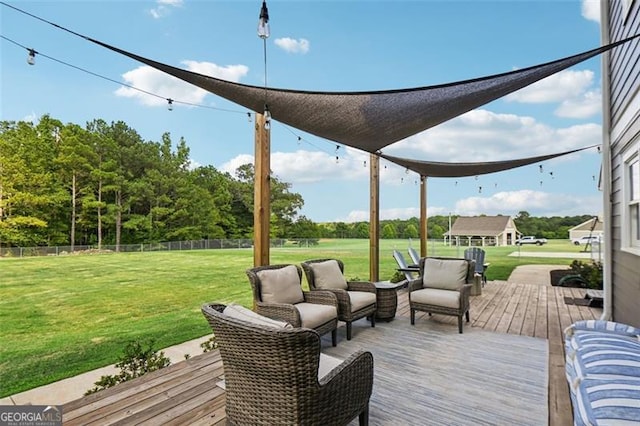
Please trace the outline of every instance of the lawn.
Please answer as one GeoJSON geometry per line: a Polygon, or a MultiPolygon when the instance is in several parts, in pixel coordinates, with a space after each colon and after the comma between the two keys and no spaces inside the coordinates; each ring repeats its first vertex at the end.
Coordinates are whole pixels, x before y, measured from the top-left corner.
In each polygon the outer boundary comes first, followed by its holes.
{"type": "MultiPolygon", "coordinates": [[[[0,398],[116,362],[127,342],[138,339],[154,339],[158,349],[209,334],[210,330],[200,311],[200,306],[208,301],[235,302],[250,307],[252,303],[250,286],[244,271],[254,265],[252,249],[226,249],[220,250],[155,252],[0,259],[1,274],[0,287],[2,298],[0,302],[0,398]]],[[[347,278],[367,279],[369,275],[368,258],[369,251],[368,240],[321,240],[318,246],[303,247],[292,245],[271,249],[271,263],[299,263],[306,259],[329,257],[344,260],[347,278]]],[[[489,280],[505,280],[516,266],[523,264],[555,264],[568,266],[572,258],[510,257],[517,247],[487,247],[486,259],[491,265],[487,274],[489,280]]],[[[396,266],[391,254],[394,248],[406,253],[408,240],[380,240],[380,280],[387,280],[394,274],[396,266]]],[[[578,253],[581,249],[562,239],[541,247],[521,247],[522,252],[559,252],[578,253]]],[[[435,256],[461,256],[465,247],[444,247],[441,242],[429,242],[427,254],[435,256]]],[[[410,243],[417,248],[420,242],[415,240],[410,243]]]]}

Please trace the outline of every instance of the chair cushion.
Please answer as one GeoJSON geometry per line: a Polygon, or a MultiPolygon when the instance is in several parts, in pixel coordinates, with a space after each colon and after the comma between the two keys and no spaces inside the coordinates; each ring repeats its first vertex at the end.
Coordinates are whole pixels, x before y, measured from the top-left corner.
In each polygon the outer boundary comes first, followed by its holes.
{"type": "Polygon", "coordinates": [[[343,360],[324,354],[320,353],[320,356],[318,372],[318,380],[320,380],[343,362],[343,360]]]}
{"type": "Polygon", "coordinates": [[[363,308],[371,305],[376,303],[376,294],[371,292],[355,291],[350,291],[347,293],[350,299],[351,309],[352,313],[357,311],[363,308]]]}
{"type": "Polygon", "coordinates": [[[338,262],[335,260],[327,260],[329,261],[309,263],[310,268],[313,270],[314,276],[315,287],[319,289],[341,289],[348,290],[348,285],[340,269],[338,262]]]}
{"type": "Polygon", "coordinates": [[[574,406],[574,424],[578,426],[603,424],[612,425],[617,424],[624,425],[638,424],[640,420],[640,380],[598,380],[584,379],[576,382],[570,395],[574,406]]]}
{"type": "Polygon", "coordinates": [[[460,307],[460,292],[456,291],[431,288],[422,288],[424,289],[417,290],[410,293],[410,301],[416,303],[440,306],[454,309],[460,307]]]}
{"type": "Polygon", "coordinates": [[[227,316],[257,325],[266,326],[276,328],[293,328],[292,325],[284,321],[280,321],[269,318],[256,313],[255,312],[240,305],[235,304],[231,304],[226,306],[223,312],[227,316]]]}
{"type": "Polygon", "coordinates": [[[466,282],[466,278],[468,270],[468,263],[466,260],[450,259],[441,259],[427,258],[424,263],[423,284],[424,287],[445,289],[446,290],[459,290],[466,282]]]}
{"type": "Polygon", "coordinates": [[[304,302],[304,297],[297,268],[293,265],[289,265],[278,269],[267,269],[257,272],[258,277],[260,278],[261,296],[263,302],[268,303],[277,303],[294,304],[304,302]]]}
{"type": "Polygon", "coordinates": [[[334,319],[337,319],[337,310],[335,306],[309,303],[303,302],[305,303],[299,303],[295,305],[296,309],[299,311],[301,320],[301,326],[307,328],[314,329],[334,319]]]}

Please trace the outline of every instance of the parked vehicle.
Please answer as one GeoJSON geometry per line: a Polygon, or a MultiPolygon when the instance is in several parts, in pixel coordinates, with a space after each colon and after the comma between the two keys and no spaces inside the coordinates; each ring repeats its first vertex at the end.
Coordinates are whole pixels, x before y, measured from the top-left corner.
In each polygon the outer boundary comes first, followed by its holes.
{"type": "Polygon", "coordinates": [[[601,237],[598,235],[591,235],[589,236],[584,236],[577,238],[572,239],[571,241],[574,245],[595,244],[599,244],[601,241],[601,237]]]}
{"type": "Polygon", "coordinates": [[[532,244],[538,245],[540,246],[547,243],[547,239],[545,238],[537,238],[534,236],[523,236],[515,241],[515,245],[532,244]]]}

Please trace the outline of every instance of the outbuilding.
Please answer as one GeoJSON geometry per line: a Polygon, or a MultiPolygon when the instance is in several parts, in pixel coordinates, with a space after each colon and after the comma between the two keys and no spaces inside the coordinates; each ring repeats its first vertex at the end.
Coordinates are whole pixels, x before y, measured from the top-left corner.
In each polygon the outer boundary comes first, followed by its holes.
{"type": "Polygon", "coordinates": [[[498,246],[513,245],[517,238],[518,232],[515,224],[513,220],[510,216],[502,216],[478,216],[468,217],[462,216],[458,217],[452,227],[445,235],[445,244],[450,239],[452,245],[473,246],[498,246]]]}

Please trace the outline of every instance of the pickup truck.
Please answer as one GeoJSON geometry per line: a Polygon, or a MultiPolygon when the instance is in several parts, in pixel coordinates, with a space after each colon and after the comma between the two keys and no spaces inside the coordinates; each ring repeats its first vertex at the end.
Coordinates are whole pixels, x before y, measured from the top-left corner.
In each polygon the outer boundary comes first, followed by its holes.
{"type": "Polygon", "coordinates": [[[535,244],[540,246],[547,243],[547,239],[545,238],[537,238],[534,236],[524,236],[514,242],[516,243],[515,244],[521,246],[519,245],[528,244],[535,244]]]}

